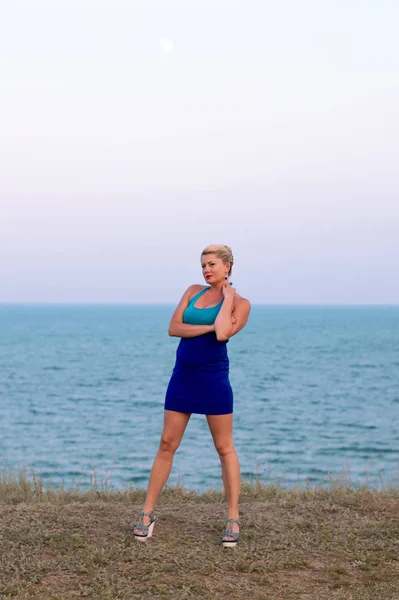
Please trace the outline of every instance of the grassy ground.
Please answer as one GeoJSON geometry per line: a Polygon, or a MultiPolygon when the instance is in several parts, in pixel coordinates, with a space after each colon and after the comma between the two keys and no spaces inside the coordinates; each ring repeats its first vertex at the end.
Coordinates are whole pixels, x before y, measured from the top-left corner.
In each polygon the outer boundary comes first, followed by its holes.
{"type": "Polygon", "coordinates": [[[86,493],[72,488],[49,489],[34,475],[28,478],[25,472],[14,474],[4,471],[0,476],[0,598],[15,598],[19,600],[54,600],[84,598],[107,600],[167,598],[173,600],[263,599],[328,600],[399,600],[399,490],[392,487],[381,491],[369,488],[355,489],[332,481],[327,488],[287,489],[254,481],[242,484],[240,500],[241,533],[237,549],[224,549],[219,542],[226,523],[227,509],[224,494],[216,489],[201,494],[187,491],[181,486],[165,486],[155,510],[157,521],[152,539],[144,543],[133,540],[132,529],[144,502],[145,491],[132,489],[121,492],[94,487],[86,493]]]}

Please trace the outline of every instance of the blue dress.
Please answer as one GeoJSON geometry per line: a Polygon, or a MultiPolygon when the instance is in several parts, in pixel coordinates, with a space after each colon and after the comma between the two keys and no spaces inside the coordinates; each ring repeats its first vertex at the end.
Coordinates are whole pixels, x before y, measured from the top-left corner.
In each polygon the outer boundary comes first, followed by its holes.
{"type": "MultiPolygon", "coordinates": [[[[229,379],[229,360],[227,352],[227,341],[218,341],[214,331],[203,335],[190,338],[181,338],[176,353],[176,362],[167,388],[164,409],[198,414],[217,415],[233,413],[233,394],[229,379]]],[[[195,325],[213,324],[224,300],[214,307],[198,309],[194,305],[197,299],[210,288],[206,288],[192,298],[183,315],[183,323],[195,325]]]]}

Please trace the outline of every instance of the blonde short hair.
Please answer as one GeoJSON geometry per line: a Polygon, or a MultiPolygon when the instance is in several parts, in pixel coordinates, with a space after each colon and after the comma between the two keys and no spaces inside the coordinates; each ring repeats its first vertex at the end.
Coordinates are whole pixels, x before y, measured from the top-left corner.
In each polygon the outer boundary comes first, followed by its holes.
{"type": "Polygon", "coordinates": [[[222,263],[230,263],[230,269],[228,275],[230,275],[232,271],[232,267],[234,262],[234,260],[231,248],[225,245],[217,244],[211,244],[204,249],[201,254],[201,257],[208,254],[214,254],[224,262],[222,263]]]}

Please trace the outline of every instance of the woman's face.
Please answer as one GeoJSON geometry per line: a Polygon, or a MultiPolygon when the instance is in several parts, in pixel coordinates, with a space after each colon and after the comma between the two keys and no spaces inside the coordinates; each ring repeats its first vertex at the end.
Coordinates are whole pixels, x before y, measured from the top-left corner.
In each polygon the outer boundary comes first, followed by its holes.
{"type": "Polygon", "coordinates": [[[209,254],[201,256],[201,263],[203,276],[207,283],[214,283],[222,281],[228,273],[229,267],[228,263],[224,264],[222,260],[213,254],[209,254]]]}

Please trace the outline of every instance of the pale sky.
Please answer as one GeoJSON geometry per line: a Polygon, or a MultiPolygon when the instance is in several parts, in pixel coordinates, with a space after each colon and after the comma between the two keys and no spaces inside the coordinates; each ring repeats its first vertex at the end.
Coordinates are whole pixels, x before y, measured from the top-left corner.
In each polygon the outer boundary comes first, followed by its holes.
{"type": "Polygon", "coordinates": [[[0,302],[177,302],[188,285],[202,282],[199,253],[209,242],[231,245],[235,258],[232,280],[237,291],[255,303],[382,303],[399,304],[399,1],[394,0],[39,0],[0,0],[0,302]]]}

